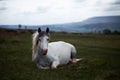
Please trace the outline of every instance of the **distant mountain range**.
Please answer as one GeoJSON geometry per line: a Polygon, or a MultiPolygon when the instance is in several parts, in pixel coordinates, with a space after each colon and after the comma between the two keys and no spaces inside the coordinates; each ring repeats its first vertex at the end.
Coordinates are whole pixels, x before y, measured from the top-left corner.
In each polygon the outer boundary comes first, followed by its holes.
{"type": "MultiPolygon", "coordinates": [[[[90,18],[86,20],[79,22],[70,23],[62,24],[45,25],[37,25],[39,26],[34,25],[30,26],[28,25],[22,25],[21,29],[22,28],[23,29],[27,28],[28,29],[37,29],[38,27],[42,27],[40,28],[44,29],[48,27],[50,28],[50,30],[58,32],[74,32],[78,33],[91,32],[99,32],[104,30],[105,29],[110,29],[112,31],[116,30],[120,31],[120,16],[102,16],[100,17],[96,17],[90,18]]],[[[0,27],[5,28],[7,28],[18,29],[18,25],[0,25],[0,27]]]]}

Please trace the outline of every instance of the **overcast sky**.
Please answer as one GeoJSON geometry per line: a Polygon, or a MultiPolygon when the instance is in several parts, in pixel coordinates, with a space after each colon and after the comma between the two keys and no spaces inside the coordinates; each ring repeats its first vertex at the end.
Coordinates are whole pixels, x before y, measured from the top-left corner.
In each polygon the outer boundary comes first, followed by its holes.
{"type": "Polygon", "coordinates": [[[20,24],[33,25],[50,24],[65,23],[72,22],[76,22],[84,20],[90,17],[99,16],[119,15],[120,15],[120,0],[0,0],[0,24],[20,24]]]}

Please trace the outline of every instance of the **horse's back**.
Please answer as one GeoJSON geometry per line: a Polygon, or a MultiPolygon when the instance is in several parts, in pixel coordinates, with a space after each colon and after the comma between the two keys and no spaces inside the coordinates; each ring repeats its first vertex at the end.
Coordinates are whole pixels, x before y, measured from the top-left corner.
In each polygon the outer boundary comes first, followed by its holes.
{"type": "Polygon", "coordinates": [[[55,57],[59,58],[60,62],[60,64],[65,64],[69,62],[71,55],[71,51],[74,46],[72,44],[61,41],[56,41],[58,42],[53,42],[49,43],[49,45],[48,49],[49,47],[48,52],[52,55],[54,56],[52,57],[55,57]]]}
{"type": "Polygon", "coordinates": [[[73,47],[73,45],[69,43],[62,41],[58,41],[56,42],[52,42],[48,44],[51,46],[57,46],[55,45],[60,46],[58,45],[63,46],[73,47]]]}

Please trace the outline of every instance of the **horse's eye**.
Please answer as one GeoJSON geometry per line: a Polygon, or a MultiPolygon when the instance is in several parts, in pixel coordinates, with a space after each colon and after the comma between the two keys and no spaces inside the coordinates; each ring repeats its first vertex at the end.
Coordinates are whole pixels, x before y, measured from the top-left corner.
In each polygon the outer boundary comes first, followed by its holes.
{"type": "Polygon", "coordinates": [[[41,41],[41,39],[37,39],[40,41],[41,41]]]}

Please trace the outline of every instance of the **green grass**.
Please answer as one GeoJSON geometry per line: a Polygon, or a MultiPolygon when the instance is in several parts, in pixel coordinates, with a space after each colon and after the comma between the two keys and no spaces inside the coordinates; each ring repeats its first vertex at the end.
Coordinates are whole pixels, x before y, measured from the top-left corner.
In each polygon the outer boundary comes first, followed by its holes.
{"type": "Polygon", "coordinates": [[[58,67],[58,69],[52,70],[41,70],[36,67],[35,63],[32,62],[31,57],[32,53],[31,49],[32,35],[30,31],[18,31],[20,30],[15,31],[11,31],[0,29],[0,80],[120,80],[120,36],[118,35],[86,35],[72,34],[56,33],[52,32],[51,35],[51,42],[54,41],[59,41],[59,40],[68,42],[73,44],[77,48],[78,58],[84,58],[84,59],[76,64],[71,64],[58,67]]]}

